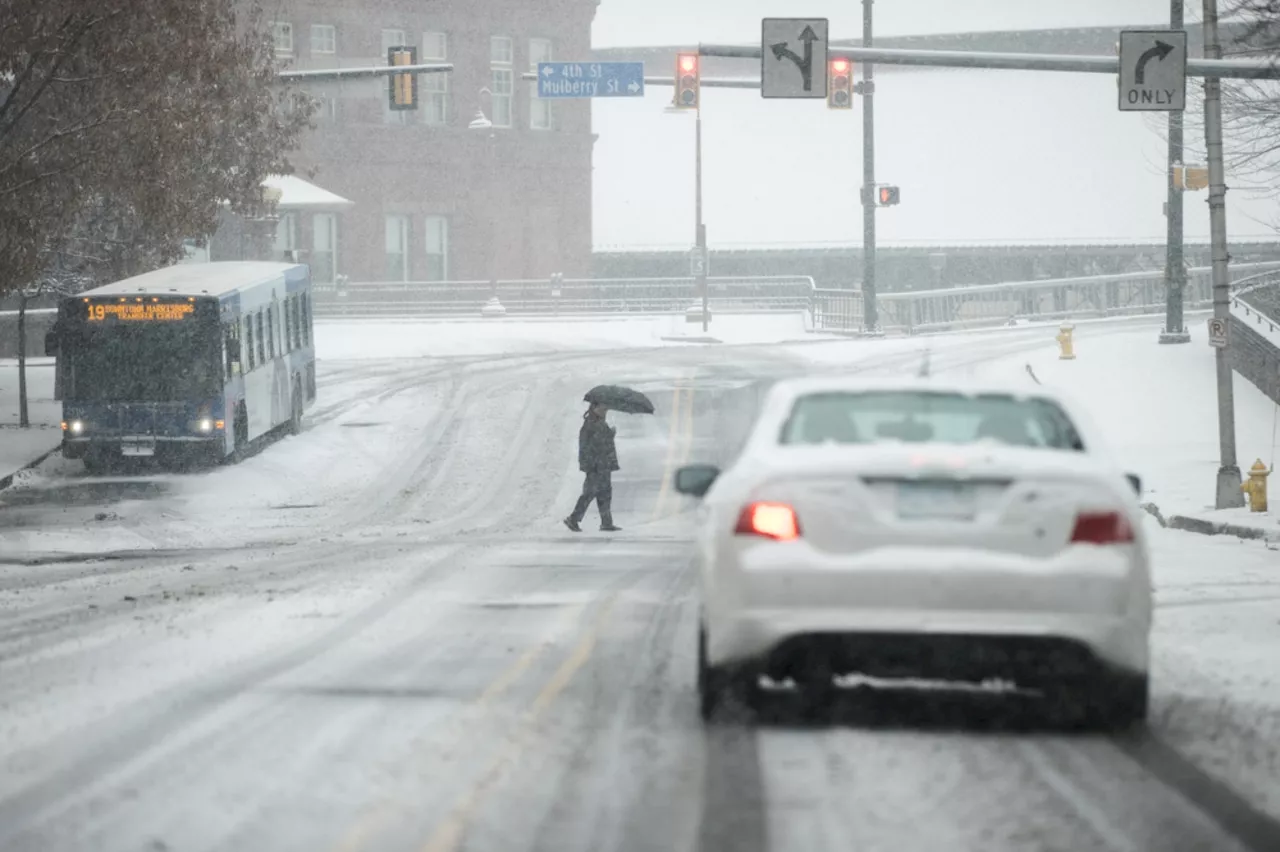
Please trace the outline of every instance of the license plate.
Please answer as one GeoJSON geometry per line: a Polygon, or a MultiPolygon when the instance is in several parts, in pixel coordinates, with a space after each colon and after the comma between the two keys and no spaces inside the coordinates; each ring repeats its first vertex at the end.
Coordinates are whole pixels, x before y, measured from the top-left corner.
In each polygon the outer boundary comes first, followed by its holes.
{"type": "Polygon", "coordinates": [[[925,483],[912,483],[899,484],[897,508],[899,517],[906,519],[935,520],[972,520],[976,514],[976,496],[972,487],[963,483],[929,482],[925,483]]]}
{"type": "Polygon", "coordinates": [[[147,439],[127,439],[121,442],[121,453],[124,456],[135,457],[149,457],[155,455],[156,447],[156,443],[154,439],[147,439]]]}

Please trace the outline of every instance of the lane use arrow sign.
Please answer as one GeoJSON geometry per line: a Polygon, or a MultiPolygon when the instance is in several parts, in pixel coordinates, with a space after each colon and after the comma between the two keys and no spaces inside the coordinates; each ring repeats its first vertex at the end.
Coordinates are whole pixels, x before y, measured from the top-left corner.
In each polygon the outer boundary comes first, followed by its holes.
{"type": "Polygon", "coordinates": [[[1173,50],[1173,46],[1163,41],[1157,40],[1155,46],[1145,51],[1139,58],[1136,64],[1134,74],[1134,81],[1136,85],[1144,85],[1146,80],[1146,67],[1153,59],[1162,61],[1168,57],[1173,50]]]}

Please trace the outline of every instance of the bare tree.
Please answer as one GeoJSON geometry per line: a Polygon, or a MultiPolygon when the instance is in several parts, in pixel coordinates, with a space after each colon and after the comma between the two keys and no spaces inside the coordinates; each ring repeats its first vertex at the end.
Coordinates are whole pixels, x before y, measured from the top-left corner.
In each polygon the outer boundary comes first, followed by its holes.
{"type": "Polygon", "coordinates": [[[313,102],[298,90],[276,83],[277,63],[257,0],[9,0],[0,16],[0,294],[29,291],[55,265],[79,257],[83,275],[121,277],[178,259],[183,239],[212,232],[220,204],[228,201],[236,212],[257,213],[262,204],[261,183],[266,175],[291,173],[288,155],[310,122],[313,102]]]}

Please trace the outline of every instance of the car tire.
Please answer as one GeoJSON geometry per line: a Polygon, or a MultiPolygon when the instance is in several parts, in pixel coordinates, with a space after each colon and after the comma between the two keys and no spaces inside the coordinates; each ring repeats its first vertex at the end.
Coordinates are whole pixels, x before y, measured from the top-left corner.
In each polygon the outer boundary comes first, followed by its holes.
{"type": "Polygon", "coordinates": [[[1065,721],[1073,726],[1082,725],[1091,731],[1118,732],[1128,730],[1144,723],[1148,714],[1149,702],[1149,678],[1147,674],[1110,672],[1084,677],[1074,678],[1051,689],[1046,689],[1045,694],[1054,722],[1065,721]]]}
{"type": "Polygon", "coordinates": [[[698,634],[697,685],[700,717],[705,723],[717,720],[726,708],[735,704],[747,705],[751,696],[745,687],[749,678],[745,674],[724,666],[715,666],[708,663],[706,648],[707,644],[705,627],[700,626],[698,634]]]}
{"type": "Polygon", "coordinates": [[[1124,731],[1145,724],[1149,708],[1149,676],[1145,673],[1113,673],[1098,679],[1094,684],[1089,709],[1089,721],[1092,727],[1110,731],[1124,731]]]}

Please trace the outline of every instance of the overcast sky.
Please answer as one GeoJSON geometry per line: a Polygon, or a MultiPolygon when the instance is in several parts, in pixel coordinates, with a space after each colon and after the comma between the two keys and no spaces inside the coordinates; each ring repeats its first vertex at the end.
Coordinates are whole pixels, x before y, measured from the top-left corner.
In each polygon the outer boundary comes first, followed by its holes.
{"type": "MultiPolygon", "coordinates": [[[[593,36],[596,47],[654,44],[693,44],[699,42],[752,42],[759,39],[761,17],[828,17],[833,38],[858,37],[862,30],[862,6],[859,0],[645,0],[602,0],[597,14],[593,36]]],[[[877,33],[885,35],[1081,26],[1117,26],[1129,24],[1154,24],[1168,20],[1169,0],[947,0],[877,0],[874,7],[877,33]]],[[[1197,3],[1188,4],[1188,20],[1192,18],[1197,3]]]]}

